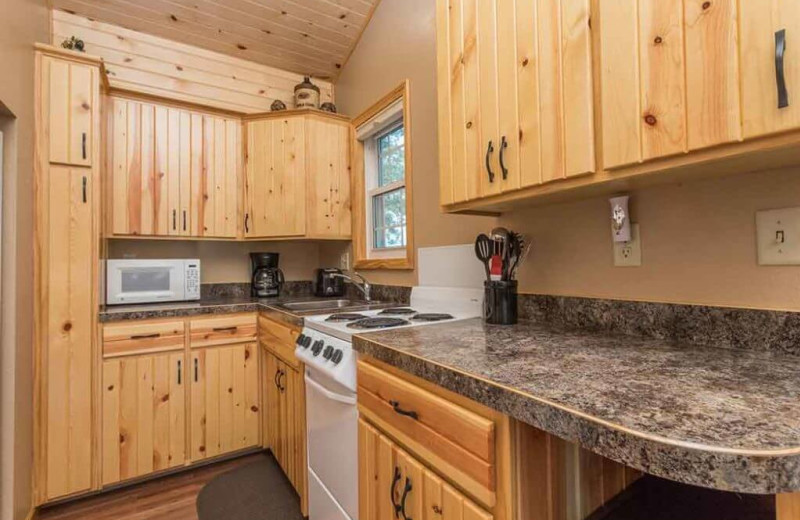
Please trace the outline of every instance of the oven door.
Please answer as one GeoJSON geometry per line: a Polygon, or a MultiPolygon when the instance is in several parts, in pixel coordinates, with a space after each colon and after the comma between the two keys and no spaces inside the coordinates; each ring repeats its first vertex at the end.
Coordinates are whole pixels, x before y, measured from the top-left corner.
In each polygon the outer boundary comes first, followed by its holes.
{"type": "MultiPolygon", "coordinates": [[[[352,519],[358,518],[358,467],[357,428],[358,414],[355,394],[329,382],[322,376],[317,376],[318,372],[306,367],[306,390],[308,463],[310,469],[328,493],[347,514],[352,519]]],[[[310,505],[315,503],[314,497],[310,497],[310,505]]],[[[314,518],[314,511],[310,511],[310,517],[314,518]]]]}
{"type": "Polygon", "coordinates": [[[184,287],[184,262],[180,260],[109,260],[107,266],[107,304],[125,304],[176,301],[185,300],[184,287]]]}

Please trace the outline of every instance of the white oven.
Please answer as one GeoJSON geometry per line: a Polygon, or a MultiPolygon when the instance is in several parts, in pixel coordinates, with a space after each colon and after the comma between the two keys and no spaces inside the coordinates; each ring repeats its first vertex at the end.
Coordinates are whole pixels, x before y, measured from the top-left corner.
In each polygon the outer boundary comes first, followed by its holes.
{"type": "Polygon", "coordinates": [[[106,261],[106,274],[107,304],[128,304],[196,300],[200,299],[200,261],[196,259],[168,259],[162,260],[140,259],[118,259],[106,261]]]}

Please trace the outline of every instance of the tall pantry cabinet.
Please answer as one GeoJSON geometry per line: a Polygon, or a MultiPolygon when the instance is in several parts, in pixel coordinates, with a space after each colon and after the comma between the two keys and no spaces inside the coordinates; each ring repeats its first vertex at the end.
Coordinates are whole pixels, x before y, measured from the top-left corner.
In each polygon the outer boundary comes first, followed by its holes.
{"type": "Polygon", "coordinates": [[[36,411],[36,502],[40,503],[86,491],[93,486],[94,432],[96,403],[93,398],[98,300],[96,292],[100,241],[99,208],[100,62],[83,54],[37,45],[35,108],[36,112],[35,215],[35,273],[36,411]]]}

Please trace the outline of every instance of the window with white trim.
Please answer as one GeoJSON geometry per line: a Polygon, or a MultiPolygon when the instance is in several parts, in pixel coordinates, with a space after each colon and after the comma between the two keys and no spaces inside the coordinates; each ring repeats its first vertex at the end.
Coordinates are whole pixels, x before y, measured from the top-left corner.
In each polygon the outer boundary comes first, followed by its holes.
{"type": "Polygon", "coordinates": [[[381,259],[402,258],[406,257],[407,235],[406,171],[406,135],[403,117],[403,104],[401,98],[383,110],[357,129],[357,138],[364,143],[364,174],[365,198],[366,256],[370,259],[381,259]]]}

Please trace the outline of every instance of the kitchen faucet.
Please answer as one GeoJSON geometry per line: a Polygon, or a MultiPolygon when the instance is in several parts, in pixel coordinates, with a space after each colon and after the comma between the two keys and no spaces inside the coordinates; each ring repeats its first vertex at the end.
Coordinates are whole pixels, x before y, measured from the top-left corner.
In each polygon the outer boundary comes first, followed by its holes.
{"type": "Polygon", "coordinates": [[[360,274],[354,271],[352,273],[353,276],[358,278],[358,281],[352,277],[341,273],[335,273],[331,275],[334,277],[342,278],[348,281],[358,289],[363,295],[366,302],[371,302],[370,290],[371,292],[371,286],[369,282],[360,274]],[[361,282],[359,285],[359,281],[361,282]]]}

